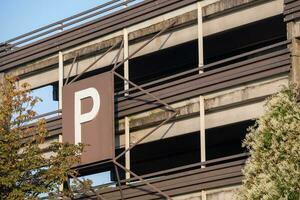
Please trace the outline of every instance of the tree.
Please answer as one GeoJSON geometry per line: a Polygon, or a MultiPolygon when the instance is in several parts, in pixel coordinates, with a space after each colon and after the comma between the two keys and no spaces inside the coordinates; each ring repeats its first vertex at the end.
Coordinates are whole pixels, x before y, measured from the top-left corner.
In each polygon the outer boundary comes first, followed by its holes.
{"type": "Polygon", "coordinates": [[[30,96],[30,85],[26,83],[18,87],[15,77],[5,77],[0,84],[0,199],[36,199],[43,193],[64,195],[68,196],[71,192],[67,190],[60,191],[60,186],[67,182],[69,176],[75,177],[78,173],[72,167],[80,162],[80,156],[85,146],[81,144],[77,145],[54,142],[50,144],[46,141],[47,133],[45,126],[45,120],[40,120],[32,126],[27,124],[38,114],[33,110],[34,106],[42,99],[30,96]]]}
{"type": "Polygon", "coordinates": [[[250,156],[243,171],[244,177],[243,184],[238,194],[238,199],[243,200],[300,200],[300,106],[297,102],[298,90],[294,87],[290,88],[284,88],[282,91],[268,99],[265,106],[266,110],[264,114],[259,118],[254,126],[250,128],[243,145],[249,149],[250,156]]]}

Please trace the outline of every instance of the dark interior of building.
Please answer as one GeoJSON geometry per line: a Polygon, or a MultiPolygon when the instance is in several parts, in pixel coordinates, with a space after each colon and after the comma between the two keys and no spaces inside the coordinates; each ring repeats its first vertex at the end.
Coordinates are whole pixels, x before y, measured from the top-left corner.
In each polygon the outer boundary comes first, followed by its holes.
{"type": "MultiPolygon", "coordinates": [[[[283,16],[279,16],[274,17],[216,34],[204,38],[204,63],[208,64],[273,44],[282,41],[286,40],[285,24],[283,22],[283,16]]],[[[131,151],[131,167],[132,171],[140,175],[147,174],[190,164],[195,163],[200,161],[200,139],[199,132],[196,132],[139,145],[131,151]]],[[[198,59],[197,40],[135,58],[130,60],[130,80],[138,84],[143,84],[179,73],[197,67],[198,59]]],[[[206,130],[206,159],[210,160],[245,152],[241,145],[249,126],[253,125],[253,121],[250,120],[206,130]]],[[[112,65],[107,67],[84,74],[83,78],[112,69],[112,65]]],[[[123,90],[123,80],[115,77],[115,91],[119,91],[123,90]]],[[[111,170],[114,175],[114,170],[110,169],[113,167],[109,165],[97,170],[102,171],[111,170]]],[[[118,73],[123,74],[123,67],[118,68],[118,73]]],[[[120,153],[123,149],[117,149],[116,154],[120,153]]],[[[124,163],[124,159],[120,159],[120,163],[124,163]]],[[[120,178],[124,178],[123,170],[120,178]]],[[[240,59],[248,59],[244,57],[240,59]]]]}
{"type": "MultiPolygon", "coordinates": [[[[204,52],[204,61],[205,65],[209,64],[254,50],[282,41],[286,40],[286,29],[282,14],[277,16],[272,17],[256,22],[208,36],[203,38],[204,52]]],[[[131,81],[140,85],[144,84],[180,73],[188,70],[197,68],[198,58],[198,45],[197,40],[192,41],[165,49],[159,50],[149,54],[130,59],[129,64],[129,76],[131,81]]],[[[86,73],[80,78],[82,79],[112,69],[112,65],[86,73]]],[[[124,82],[123,80],[115,76],[115,92],[122,91],[124,82]]],[[[240,62],[253,56],[259,56],[259,54],[253,54],[253,55],[240,58],[240,62]]],[[[123,66],[120,66],[117,71],[119,74],[123,75],[123,66]]],[[[222,66],[216,65],[208,70],[210,70],[222,66]]],[[[237,58],[231,62],[235,63],[239,61],[237,58]]],[[[226,65],[231,64],[230,62],[225,62],[226,65]]],[[[259,53],[267,53],[265,50],[259,53]]],[[[57,88],[57,83],[53,85],[57,88]]]]}

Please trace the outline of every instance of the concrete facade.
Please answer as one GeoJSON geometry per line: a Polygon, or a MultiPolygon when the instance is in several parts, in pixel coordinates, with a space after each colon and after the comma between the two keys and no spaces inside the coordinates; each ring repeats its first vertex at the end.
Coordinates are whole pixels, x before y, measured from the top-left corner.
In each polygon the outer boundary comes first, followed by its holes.
{"type": "MultiPolygon", "coordinates": [[[[142,173],[153,185],[160,187],[175,200],[225,200],[233,199],[242,178],[241,169],[244,164],[244,155],[240,158],[233,152],[226,161],[219,161],[228,156],[223,149],[234,152],[240,151],[238,155],[245,153],[244,149],[235,148],[241,144],[245,133],[244,126],[250,124],[263,113],[266,99],[290,83],[300,84],[300,23],[298,19],[287,22],[283,22],[285,9],[283,0],[205,0],[200,2],[192,1],[187,5],[91,40],[62,50],[63,58],[60,62],[63,68],[59,68],[59,52],[14,67],[0,72],[0,79],[6,74],[20,76],[20,83],[29,82],[33,89],[52,84],[60,85],[67,78],[69,71],[72,78],[84,71],[86,67],[101,57],[108,48],[122,41],[125,28],[128,33],[129,55],[136,51],[155,34],[174,22],[174,26],[157,37],[144,48],[136,53],[129,61],[129,74],[133,60],[141,59],[140,63],[152,62],[151,56],[173,51],[174,55],[163,57],[170,60],[179,55],[199,54],[196,65],[191,61],[193,56],[187,57],[182,66],[162,70],[155,73],[163,77],[156,80],[144,80],[143,87],[151,90],[176,110],[177,115],[156,130],[160,123],[173,115],[163,107],[146,107],[153,103],[138,104],[145,100],[142,95],[133,96],[138,92],[115,91],[115,96],[122,94],[126,100],[115,100],[116,108],[123,109],[130,114],[121,117],[115,116],[115,146],[116,152],[126,149],[140,141],[137,147],[141,152],[131,150],[124,159],[125,165],[142,173]],[[252,41],[251,35],[256,33],[252,30],[264,28],[265,23],[276,30],[285,27],[283,35],[268,38],[268,33],[259,41],[252,41]],[[228,35],[234,37],[243,29],[248,36],[243,35],[236,39],[235,49],[226,49],[228,35]],[[205,65],[192,75],[177,75],[190,70],[186,65],[193,65],[197,71],[201,60],[205,65]],[[205,49],[215,48],[215,53],[210,58],[205,49]],[[167,95],[177,88],[179,94],[167,95]],[[197,87],[207,78],[207,85],[197,87]],[[198,45],[197,51],[191,53],[193,47],[198,45]],[[158,150],[154,154],[148,153],[151,149],[158,150]],[[213,148],[212,155],[208,155],[209,148],[213,148]],[[206,138],[216,138],[214,143],[206,138]],[[152,177],[145,174],[159,173],[152,177]],[[199,12],[203,23],[199,24],[199,12]],[[136,108],[142,107],[146,108],[141,111],[136,108]],[[155,131],[147,137],[145,136],[153,130],[155,131]],[[174,168],[175,172],[165,172],[174,168]],[[218,51],[226,52],[219,56],[218,51]],[[206,159],[206,155],[215,159],[206,159]],[[124,102],[124,108],[119,105],[124,102]],[[208,44],[216,45],[211,48],[208,44]],[[205,54],[200,55],[201,49],[205,54]],[[179,82],[186,79],[190,81],[179,82]],[[196,163],[201,163],[195,167],[196,163]],[[58,75],[62,72],[63,76],[58,75]],[[130,98],[126,99],[127,94],[130,98]]],[[[124,184],[124,189],[127,199],[155,199],[138,181],[124,184]],[[143,188],[145,193],[141,193],[142,189],[135,191],[139,187],[143,188]]],[[[84,74],[87,78],[112,65],[119,48],[114,48],[84,74]]],[[[62,136],[60,117],[48,142],[57,141],[62,136]]],[[[108,199],[121,199],[116,188],[106,188],[101,193],[108,199]]],[[[150,71],[143,71],[142,66],[136,72],[142,77],[150,71]]],[[[124,61],[124,49],[122,49],[118,61],[124,61]]],[[[157,64],[167,62],[166,60],[158,60],[157,64]]],[[[131,176],[124,172],[123,178],[131,176]]],[[[153,71],[161,69],[153,67],[153,71]]]]}
{"type": "MultiPolygon", "coordinates": [[[[283,4],[282,0],[270,1],[240,1],[228,0],[214,3],[203,8],[203,15],[204,19],[203,28],[203,35],[207,36],[249,23],[280,14],[283,10],[283,4]],[[244,17],[240,18],[241,14],[244,17]],[[249,4],[252,6],[247,6],[249,4]]],[[[133,52],[147,40],[147,36],[160,30],[169,23],[162,22],[169,19],[176,20],[180,29],[173,31],[171,35],[168,33],[161,36],[156,39],[148,46],[135,56],[141,56],[161,49],[166,48],[197,39],[197,26],[194,21],[197,19],[196,4],[189,6],[155,18],[128,28],[129,34],[129,41],[133,41],[129,48],[129,52],[133,52]],[[141,40],[138,38],[144,38],[141,40]]],[[[120,31],[82,45],[64,51],[64,70],[66,75],[70,68],[73,58],[78,55],[78,61],[72,75],[79,74],[84,68],[95,60],[106,48],[115,43],[120,41],[122,37],[122,32],[120,31]]],[[[21,81],[30,82],[33,88],[48,84],[58,80],[58,54],[50,57],[39,60],[16,68],[7,73],[22,77],[21,81]]],[[[116,54],[117,50],[111,52],[106,56],[94,67],[89,70],[91,71],[109,65],[116,54]]]]}

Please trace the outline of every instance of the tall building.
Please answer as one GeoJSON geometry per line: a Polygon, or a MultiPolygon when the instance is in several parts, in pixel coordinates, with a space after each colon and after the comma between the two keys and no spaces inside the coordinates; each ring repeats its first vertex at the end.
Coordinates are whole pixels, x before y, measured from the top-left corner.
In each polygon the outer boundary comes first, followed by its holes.
{"type": "MultiPolygon", "coordinates": [[[[57,140],[74,143],[82,142],[90,145],[84,153],[82,163],[78,166],[81,176],[94,175],[93,181],[97,182],[105,176],[108,182],[95,186],[103,199],[174,199],[231,200],[243,177],[241,170],[248,156],[246,150],[241,145],[249,126],[254,125],[254,120],[264,112],[263,106],[266,98],[280,90],[283,85],[287,85],[290,81],[298,83],[300,79],[300,49],[299,45],[300,29],[300,0],[143,0],[114,0],[91,9],[0,44],[0,77],[6,74],[13,74],[20,77],[20,82],[29,82],[34,89],[52,87],[51,98],[57,102],[58,108],[49,110],[39,117],[47,117],[47,128],[50,134],[48,140],[52,141],[57,140]]],[[[88,197],[83,195],[80,199],[96,199],[96,195],[92,193],[88,197]]]]}

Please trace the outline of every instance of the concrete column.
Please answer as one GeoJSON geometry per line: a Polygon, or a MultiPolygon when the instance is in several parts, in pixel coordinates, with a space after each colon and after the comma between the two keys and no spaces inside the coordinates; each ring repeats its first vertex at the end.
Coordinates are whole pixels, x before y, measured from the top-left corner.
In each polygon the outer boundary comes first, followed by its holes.
{"type": "Polygon", "coordinates": [[[3,72],[1,73],[0,74],[0,81],[2,81],[4,79],[5,73],[3,72]]]}
{"type": "Polygon", "coordinates": [[[201,193],[201,200],[206,200],[207,199],[207,195],[205,190],[202,190],[201,193]]]}
{"type": "MultiPolygon", "coordinates": [[[[3,83],[4,78],[5,74],[4,73],[0,73],[0,83],[3,83]]],[[[0,98],[0,104],[2,100],[0,98]]]]}
{"type": "Polygon", "coordinates": [[[292,66],[290,76],[291,83],[292,82],[298,85],[299,88],[300,84],[300,20],[295,22],[293,21],[292,21],[287,24],[287,38],[291,40],[291,44],[288,46],[291,52],[291,60],[292,66]]]}

